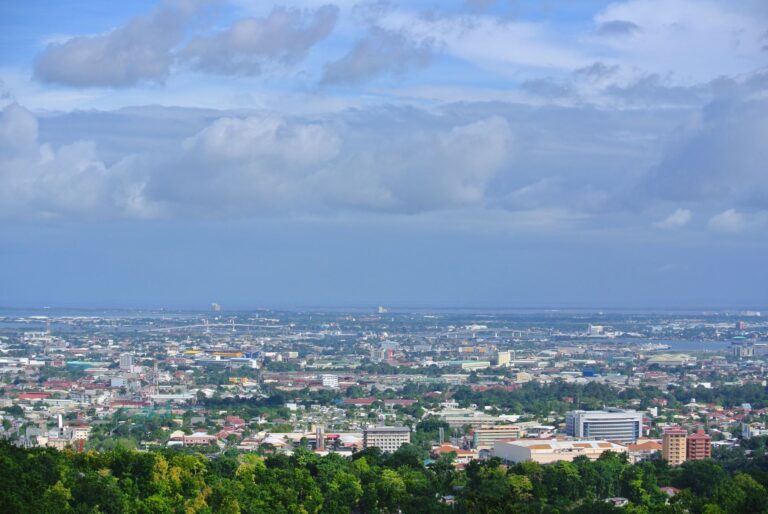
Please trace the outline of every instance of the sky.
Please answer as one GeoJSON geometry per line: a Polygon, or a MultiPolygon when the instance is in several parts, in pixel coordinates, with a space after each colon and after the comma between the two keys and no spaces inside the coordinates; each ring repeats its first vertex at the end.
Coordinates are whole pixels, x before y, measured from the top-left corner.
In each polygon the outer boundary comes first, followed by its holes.
{"type": "Polygon", "coordinates": [[[0,306],[207,308],[212,301],[232,309],[272,307],[519,308],[762,308],[768,304],[768,4],[761,0],[407,0],[299,0],[274,3],[252,0],[136,0],[132,2],[13,0],[0,3],[0,306]]]}

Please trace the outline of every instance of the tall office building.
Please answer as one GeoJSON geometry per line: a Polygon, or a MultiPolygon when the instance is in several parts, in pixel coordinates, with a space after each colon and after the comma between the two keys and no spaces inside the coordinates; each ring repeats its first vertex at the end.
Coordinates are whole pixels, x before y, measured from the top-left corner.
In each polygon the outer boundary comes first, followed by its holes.
{"type": "Polygon", "coordinates": [[[511,361],[511,351],[507,350],[508,351],[500,351],[497,353],[496,364],[498,366],[509,366],[511,361]]]}
{"type": "Polygon", "coordinates": [[[120,356],[119,363],[119,367],[121,370],[130,371],[133,366],[133,354],[125,353],[120,356]]]}
{"type": "Polygon", "coordinates": [[[643,413],[633,410],[609,409],[601,411],[571,411],[566,414],[566,431],[567,435],[580,439],[632,442],[637,440],[642,434],[643,413]]]}
{"type": "Polygon", "coordinates": [[[662,436],[662,457],[672,466],[676,466],[682,464],[687,459],[687,431],[679,427],[673,427],[665,430],[662,436]]]}
{"type": "Polygon", "coordinates": [[[397,427],[382,426],[378,427],[370,427],[364,430],[363,439],[364,448],[378,447],[385,452],[393,452],[400,448],[402,445],[410,443],[410,429],[407,427],[397,427]]]}
{"type": "Polygon", "coordinates": [[[687,460],[699,460],[706,459],[711,457],[711,437],[704,432],[704,430],[699,430],[694,434],[692,434],[687,437],[687,452],[686,450],[687,460]]]}

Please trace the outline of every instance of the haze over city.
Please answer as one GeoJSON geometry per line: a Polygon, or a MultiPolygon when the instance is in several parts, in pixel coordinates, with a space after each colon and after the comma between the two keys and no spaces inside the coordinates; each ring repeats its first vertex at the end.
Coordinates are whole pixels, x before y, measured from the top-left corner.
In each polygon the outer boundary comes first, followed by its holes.
{"type": "Polygon", "coordinates": [[[0,7],[0,514],[768,514],[768,0],[3,0],[0,7]]]}
{"type": "Polygon", "coordinates": [[[495,1],[226,1],[180,0],[119,2],[30,0],[0,4],[0,305],[11,307],[151,307],[206,308],[215,300],[230,308],[309,306],[655,308],[765,308],[768,244],[768,98],[768,3],[759,0],[495,1]]]}

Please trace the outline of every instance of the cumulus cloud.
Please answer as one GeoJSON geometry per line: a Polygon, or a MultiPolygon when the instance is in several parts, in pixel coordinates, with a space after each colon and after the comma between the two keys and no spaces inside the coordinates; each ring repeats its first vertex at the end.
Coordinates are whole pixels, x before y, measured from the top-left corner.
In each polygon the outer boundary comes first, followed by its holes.
{"type": "MultiPolygon", "coordinates": [[[[447,119],[421,112],[355,112],[319,119],[263,114],[218,117],[187,137],[169,139],[161,146],[148,142],[128,153],[107,149],[110,159],[104,158],[98,145],[121,146],[125,143],[108,137],[98,142],[76,138],[76,129],[68,125],[74,140],[56,146],[40,141],[37,118],[27,110],[13,103],[1,113],[0,130],[0,217],[192,217],[225,218],[280,214],[355,211],[412,213],[486,206],[489,184],[513,161],[515,137],[506,119],[496,116],[478,116],[447,119]]],[[[112,115],[151,123],[131,111],[112,115]]]]}
{"type": "Polygon", "coordinates": [[[679,208],[664,219],[654,224],[658,228],[666,230],[672,230],[681,228],[687,225],[690,221],[692,217],[691,210],[679,208]]]}
{"type": "Polygon", "coordinates": [[[208,0],[167,0],[148,14],[134,18],[124,25],[102,34],[75,37],[59,42],[50,43],[36,61],[34,75],[39,81],[75,86],[129,87],[145,83],[162,83],[169,77],[175,64],[179,63],[207,73],[230,75],[258,75],[268,64],[291,65],[302,60],[313,46],[331,33],[337,21],[339,9],[333,5],[323,5],[314,10],[283,7],[275,7],[270,14],[262,18],[249,17],[238,20],[229,27],[211,35],[197,35],[180,48],[191,20],[208,0]]]}
{"type": "Polygon", "coordinates": [[[739,232],[744,230],[747,225],[747,219],[745,214],[737,212],[735,209],[728,209],[710,218],[708,225],[712,230],[724,232],[739,232]]]}
{"type": "Polygon", "coordinates": [[[402,31],[389,30],[374,26],[369,31],[367,35],[358,41],[350,51],[339,60],[328,63],[325,67],[322,82],[327,84],[340,83],[360,82],[377,76],[388,75],[401,76],[407,71],[424,67],[430,63],[434,50],[434,42],[430,39],[414,40],[402,31]]]}
{"type": "Polygon", "coordinates": [[[143,216],[149,212],[149,207],[141,198],[142,182],[132,174],[133,160],[129,155],[109,167],[99,156],[93,141],[78,141],[57,147],[38,142],[38,122],[32,113],[17,104],[11,104],[3,110],[0,116],[0,217],[25,218],[107,215],[143,216]]]}
{"type": "Polygon", "coordinates": [[[331,33],[337,21],[339,9],[332,5],[324,5],[315,10],[306,10],[282,7],[275,7],[269,15],[263,18],[250,17],[239,20],[227,29],[210,36],[199,36],[192,39],[180,53],[180,58],[196,69],[207,72],[228,75],[244,74],[251,75],[261,74],[265,64],[274,62],[286,65],[293,64],[303,59],[312,47],[331,33]]]}
{"type": "Polygon", "coordinates": [[[103,34],[75,37],[60,43],[50,43],[35,63],[34,77],[41,81],[81,87],[97,86],[118,87],[132,86],[142,82],[163,82],[168,76],[174,60],[172,50],[183,38],[185,21],[195,8],[191,3],[165,2],[147,15],[136,17],[125,25],[103,34]]]}
{"type": "Polygon", "coordinates": [[[346,123],[329,124],[289,118],[256,116],[242,119],[220,119],[184,142],[184,152],[173,160],[159,163],[147,187],[147,193],[154,201],[163,202],[169,209],[180,212],[201,211],[208,215],[247,216],[268,212],[316,212],[328,210],[361,210],[395,212],[418,212],[484,204],[484,188],[508,159],[512,137],[506,122],[498,118],[483,119],[468,124],[408,132],[389,138],[383,146],[375,128],[352,127],[346,123]]]}
{"type": "Polygon", "coordinates": [[[766,211],[762,142],[767,133],[757,83],[746,78],[741,86],[751,91],[725,97],[691,121],[692,110],[596,109],[588,105],[531,107],[509,102],[465,102],[426,109],[388,106],[367,107],[321,114],[290,116],[274,112],[202,110],[160,107],[49,115],[38,119],[17,104],[7,108],[0,124],[0,185],[3,216],[228,217],[333,214],[368,212],[405,214],[488,209],[520,214],[515,218],[558,210],[579,223],[628,224],[669,230],[689,225],[693,212],[722,212],[732,208],[748,227],[759,227],[755,213],[766,211]],[[683,206],[665,218],[657,214],[670,205],[683,206]],[[673,141],[660,144],[664,134],[674,134],[673,141]]]}
{"type": "Polygon", "coordinates": [[[673,201],[703,201],[713,203],[726,203],[752,209],[768,209],[768,169],[765,165],[768,160],[768,146],[764,143],[768,137],[768,101],[758,98],[738,96],[714,101],[705,108],[698,119],[683,128],[669,145],[660,163],[651,170],[640,185],[642,191],[655,197],[673,201]]]}

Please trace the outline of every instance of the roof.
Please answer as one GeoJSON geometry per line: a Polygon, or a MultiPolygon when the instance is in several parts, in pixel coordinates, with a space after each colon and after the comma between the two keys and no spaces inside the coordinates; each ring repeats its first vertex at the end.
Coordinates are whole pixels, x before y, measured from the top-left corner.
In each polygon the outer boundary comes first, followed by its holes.
{"type": "Polygon", "coordinates": [[[538,451],[562,451],[577,450],[596,449],[622,451],[626,451],[626,447],[622,445],[606,441],[592,440],[580,440],[576,441],[570,440],[549,440],[543,441],[539,439],[521,439],[515,440],[498,441],[497,444],[502,444],[520,446],[527,448],[533,452],[538,451]]]}
{"type": "Polygon", "coordinates": [[[400,426],[378,426],[374,427],[369,427],[364,430],[367,432],[410,432],[410,429],[408,427],[400,426]]]}
{"type": "Polygon", "coordinates": [[[662,449],[662,444],[656,441],[644,441],[633,444],[629,444],[627,447],[630,452],[643,451],[656,451],[662,449]]]}

